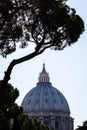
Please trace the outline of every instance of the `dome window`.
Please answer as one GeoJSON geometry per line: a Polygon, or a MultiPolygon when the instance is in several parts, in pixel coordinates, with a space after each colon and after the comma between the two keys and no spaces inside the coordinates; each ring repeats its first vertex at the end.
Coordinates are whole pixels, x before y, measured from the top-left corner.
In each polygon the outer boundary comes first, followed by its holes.
{"type": "Polygon", "coordinates": [[[43,92],[46,94],[44,95],[47,95],[47,91],[43,92]]]}
{"type": "Polygon", "coordinates": [[[39,102],[39,100],[37,98],[35,102],[37,105],[39,102]]]}
{"type": "Polygon", "coordinates": [[[57,103],[57,101],[58,100],[54,99],[54,103],[57,103]]]}
{"type": "Polygon", "coordinates": [[[45,101],[48,105],[48,99],[45,99],[45,101]]]}
{"type": "Polygon", "coordinates": [[[62,105],[63,104],[63,100],[61,100],[62,105]]]}
{"type": "Polygon", "coordinates": [[[31,102],[31,100],[29,100],[28,103],[29,105],[31,102]]]}

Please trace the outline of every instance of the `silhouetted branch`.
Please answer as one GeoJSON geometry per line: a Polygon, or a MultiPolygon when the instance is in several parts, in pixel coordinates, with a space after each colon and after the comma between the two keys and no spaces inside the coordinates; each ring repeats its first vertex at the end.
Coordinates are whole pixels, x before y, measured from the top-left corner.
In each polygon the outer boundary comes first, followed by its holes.
{"type": "Polygon", "coordinates": [[[7,71],[5,73],[3,81],[4,81],[4,85],[6,85],[10,79],[10,77],[13,67],[18,64],[23,63],[23,62],[31,59],[35,57],[40,54],[42,54],[37,51],[36,51],[32,53],[23,57],[18,59],[14,59],[10,64],[8,67],[7,71]]]}

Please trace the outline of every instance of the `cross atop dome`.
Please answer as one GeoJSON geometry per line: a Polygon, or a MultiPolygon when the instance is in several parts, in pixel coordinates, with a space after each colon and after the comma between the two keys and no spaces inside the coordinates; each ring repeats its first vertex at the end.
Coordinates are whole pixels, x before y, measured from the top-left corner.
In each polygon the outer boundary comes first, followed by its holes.
{"type": "Polygon", "coordinates": [[[45,63],[43,63],[43,67],[45,67],[45,63]]]}
{"type": "Polygon", "coordinates": [[[39,79],[38,77],[39,81],[40,82],[50,82],[49,74],[47,73],[45,67],[45,63],[43,63],[43,66],[42,71],[39,75],[39,79]]]}
{"type": "Polygon", "coordinates": [[[45,67],[45,63],[43,63],[43,66],[42,73],[45,74],[47,73],[45,67]]]}

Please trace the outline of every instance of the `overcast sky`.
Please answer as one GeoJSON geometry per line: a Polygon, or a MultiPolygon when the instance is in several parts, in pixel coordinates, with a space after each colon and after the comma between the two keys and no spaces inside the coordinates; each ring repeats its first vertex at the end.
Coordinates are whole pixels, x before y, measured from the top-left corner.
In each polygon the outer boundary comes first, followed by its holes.
{"type": "MultiPolygon", "coordinates": [[[[17,87],[20,92],[20,95],[16,102],[20,105],[26,93],[31,89],[36,86],[36,84],[38,81],[39,71],[41,73],[43,61],[46,65],[46,69],[48,73],[49,71],[50,81],[51,81],[53,86],[60,90],[66,98],[70,107],[71,115],[74,119],[75,129],[78,125],[82,125],[82,122],[86,120],[87,120],[87,14],[86,16],[87,8],[87,1],[85,0],[84,1],[84,2],[81,0],[69,0],[68,3],[69,5],[77,10],[77,14],[79,14],[83,19],[85,23],[85,31],[78,41],[73,45],[71,47],[67,47],[64,51],[53,51],[49,49],[39,56],[29,61],[23,63],[14,67],[13,71],[12,71],[10,83],[14,84],[12,85],[16,87],[17,87]]],[[[2,79],[4,75],[4,72],[7,68],[10,62],[15,58],[16,59],[28,53],[26,52],[32,51],[28,48],[27,48],[23,50],[21,50],[21,49],[13,54],[9,55],[6,59],[2,59],[4,58],[0,57],[0,79],[2,79]]]]}

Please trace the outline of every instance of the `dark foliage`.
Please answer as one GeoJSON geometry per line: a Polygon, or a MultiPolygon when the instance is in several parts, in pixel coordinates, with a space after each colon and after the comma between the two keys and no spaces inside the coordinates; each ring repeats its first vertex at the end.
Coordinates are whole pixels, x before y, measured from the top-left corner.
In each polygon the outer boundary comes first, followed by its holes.
{"type": "Polygon", "coordinates": [[[83,126],[77,126],[79,127],[75,130],[87,130],[87,120],[83,122],[83,126]]]}
{"type": "Polygon", "coordinates": [[[40,121],[38,121],[35,119],[31,118],[26,115],[21,114],[18,119],[19,125],[21,126],[21,130],[53,130],[53,128],[46,126],[42,125],[40,121]]]}
{"type": "Polygon", "coordinates": [[[23,109],[16,104],[15,101],[19,95],[19,93],[17,89],[13,89],[15,88],[10,84],[6,85],[8,86],[3,86],[2,88],[2,83],[0,80],[0,130],[6,130],[4,129],[9,130],[11,126],[11,122],[14,122],[14,119],[18,117],[18,115],[20,115],[23,111],[23,109]]]}
{"type": "Polygon", "coordinates": [[[27,46],[29,41],[31,42],[31,41],[35,43],[36,47],[36,50],[42,51],[43,49],[52,48],[56,50],[60,50],[64,49],[67,45],[71,45],[73,43],[77,41],[80,36],[80,35],[84,30],[84,23],[80,16],[76,14],[76,11],[65,4],[66,2],[66,0],[1,0],[0,3],[0,54],[5,57],[7,55],[15,51],[16,49],[17,44],[20,40],[21,44],[20,47],[24,48],[27,46]]]}

